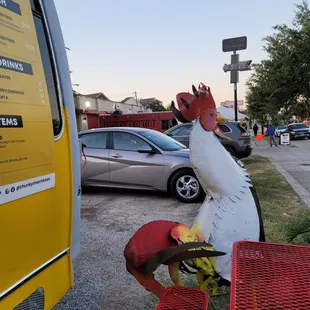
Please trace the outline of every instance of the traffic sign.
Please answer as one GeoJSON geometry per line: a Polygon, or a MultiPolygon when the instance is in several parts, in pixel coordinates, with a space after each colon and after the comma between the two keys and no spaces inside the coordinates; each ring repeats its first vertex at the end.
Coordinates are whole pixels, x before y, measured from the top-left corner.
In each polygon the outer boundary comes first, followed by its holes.
{"type": "Polygon", "coordinates": [[[228,64],[224,64],[223,69],[224,72],[233,71],[246,71],[251,70],[250,63],[251,65],[252,60],[248,60],[246,61],[239,61],[238,63],[228,64]]]}
{"type": "Polygon", "coordinates": [[[226,39],[225,38],[222,42],[222,48],[223,52],[227,52],[241,50],[245,50],[247,47],[247,37],[245,36],[241,36],[243,37],[238,37],[226,39]]]}

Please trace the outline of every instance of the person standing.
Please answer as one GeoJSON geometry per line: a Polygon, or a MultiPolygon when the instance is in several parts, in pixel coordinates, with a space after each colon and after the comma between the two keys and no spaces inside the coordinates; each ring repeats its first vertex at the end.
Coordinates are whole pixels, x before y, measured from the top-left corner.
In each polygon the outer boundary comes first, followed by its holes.
{"type": "Polygon", "coordinates": [[[258,128],[257,124],[255,123],[253,126],[254,136],[256,137],[257,136],[258,128]]]}
{"type": "Polygon", "coordinates": [[[267,129],[266,134],[268,134],[269,138],[270,146],[271,148],[273,143],[277,148],[279,146],[276,144],[275,135],[275,127],[271,124],[270,124],[267,129]]]}

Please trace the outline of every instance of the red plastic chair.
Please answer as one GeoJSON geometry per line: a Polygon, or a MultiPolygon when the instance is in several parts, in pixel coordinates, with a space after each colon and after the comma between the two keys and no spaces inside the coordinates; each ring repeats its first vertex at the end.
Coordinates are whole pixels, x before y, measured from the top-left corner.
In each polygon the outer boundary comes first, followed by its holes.
{"type": "Polygon", "coordinates": [[[201,290],[197,289],[180,286],[172,286],[167,288],[164,293],[156,310],[208,310],[208,297],[207,293],[201,290]]]}

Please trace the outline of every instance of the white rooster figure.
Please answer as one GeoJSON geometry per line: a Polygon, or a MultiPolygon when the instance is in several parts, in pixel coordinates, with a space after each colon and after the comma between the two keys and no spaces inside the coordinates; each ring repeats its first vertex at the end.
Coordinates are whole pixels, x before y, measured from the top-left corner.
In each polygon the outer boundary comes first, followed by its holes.
{"type": "Polygon", "coordinates": [[[189,93],[181,93],[177,95],[178,111],[172,102],[172,110],[179,121],[184,122],[195,121],[190,137],[190,153],[192,165],[201,185],[207,193],[207,197],[201,207],[192,229],[202,240],[213,245],[214,249],[226,253],[226,255],[209,259],[216,273],[227,282],[231,281],[232,250],[234,242],[242,240],[265,241],[260,209],[256,193],[246,170],[240,167],[222,145],[217,136],[228,140],[218,126],[219,116],[216,110],[216,106],[209,88],[201,84],[198,90],[193,86],[193,95],[189,93]]]}

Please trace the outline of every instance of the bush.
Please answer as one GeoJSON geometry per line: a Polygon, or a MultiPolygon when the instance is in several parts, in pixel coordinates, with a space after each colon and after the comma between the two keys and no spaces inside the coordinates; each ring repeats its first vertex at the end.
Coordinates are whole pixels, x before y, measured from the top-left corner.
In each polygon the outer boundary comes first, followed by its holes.
{"type": "Polygon", "coordinates": [[[310,210],[302,210],[300,216],[292,221],[287,227],[287,236],[288,242],[293,242],[299,244],[299,243],[306,244],[310,244],[310,210]]]}

